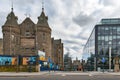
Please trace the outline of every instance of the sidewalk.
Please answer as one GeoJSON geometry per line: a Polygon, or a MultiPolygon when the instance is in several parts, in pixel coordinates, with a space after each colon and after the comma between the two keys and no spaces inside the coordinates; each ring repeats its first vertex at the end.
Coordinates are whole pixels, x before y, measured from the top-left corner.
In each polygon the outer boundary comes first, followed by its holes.
{"type": "Polygon", "coordinates": [[[68,75],[89,75],[87,76],[91,75],[93,76],[96,75],[119,75],[120,77],[120,72],[102,72],[93,71],[89,72],[60,72],[55,74],[63,75],[61,74],[68,75]]]}
{"type": "Polygon", "coordinates": [[[62,72],[56,71],[58,72],[52,72],[52,70],[49,74],[49,71],[44,71],[46,72],[16,72],[18,73],[14,72],[0,72],[0,77],[25,77],[34,76],[47,75],[81,75],[82,76],[83,75],[88,76],[101,75],[115,75],[120,76],[120,72],[103,72],[105,73],[101,72],[93,72],[95,71],[91,72],[62,72]]]}
{"type": "Polygon", "coordinates": [[[0,77],[24,77],[33,76],[37,76],[41,75],[48,74],[48,72],[0,72],[0,77]]]}
{"type": "Polygon", "coordinates": [[[95,75],[119,75],[120,77],[120,72],[89,72],[90,74],[95,75]]]}

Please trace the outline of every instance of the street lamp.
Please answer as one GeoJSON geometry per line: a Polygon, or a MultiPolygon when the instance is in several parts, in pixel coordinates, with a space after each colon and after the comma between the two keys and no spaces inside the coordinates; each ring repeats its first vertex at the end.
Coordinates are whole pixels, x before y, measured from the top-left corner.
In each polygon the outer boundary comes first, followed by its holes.
{"type": "Polygon", "coordinates": [[[11,54],[11,47],[12,49],[11,42],[11,28],[12,24],[10,27],[10,56],[11,54]]]}
{"type": "Polygon", "coordinates": [[[61,62],[60,57],[61,55],[60,48],[59,46],[58,53],[58,61],[59,71],[61,68],[61,62]]]}
{"type": "Polygon", "coordinates": [[[111,41],[109,41],[109,71],[111,71],[111,41]]]}
{"type": "Polygon", "coordinates": [[[51,61],[50,55],[48,58],[48,63],[49,73],[50,73],[51,61]]]}
{"type": "Polygon", "coordinates": [[[39,60],[38,51],[38,39],[37,41],[38,37],[38,34],[37,36],[38,30],[37,26],[38,27],[36,24],[35,30],[36,28],[35,33],[35,46],[36,44],[35,48],[35,52],[37,56],[36,67],[39,72],[40,70],[39,60]]]}
{"type": "Polygon", "coordinates": [[[105,59],[104,48],[103,49],[104,44],[102,42],[102,51],[103,55],[102,59],[103,67],[103,71],[104,73],[104,69],[105,59]]]}

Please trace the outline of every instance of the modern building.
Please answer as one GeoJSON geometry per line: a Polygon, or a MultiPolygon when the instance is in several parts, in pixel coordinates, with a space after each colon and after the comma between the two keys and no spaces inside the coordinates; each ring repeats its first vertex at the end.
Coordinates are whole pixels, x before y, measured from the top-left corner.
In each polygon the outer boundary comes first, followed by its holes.
{"type": "Polygon", "coordinates": [[[45,56],[46,62],[50,56],[51,60],[53,57],[53,61],[57,64],[63,65],[63,42],[62,44],[61,40],[54,40],[52,41],[51,37],[51,33],[52,31],[48,23],[48,17],[45,15],[44,8],[42,8],[42,11],[39,17],[38,18],[37,24],[34,23],[30,18],[31,17],[26,17],[26,18],[22,23],[18,24],[17,19],[18,21],[18,17],[14,14],[13,8],[11,8],[11,12],[8,14],[7,19],[5,23],[2,27],[3,37],[3,54],[6,55],[15,55],[28,56],[32,56],[37,55],[38,51],[39,50],[45,52],[45,56]],[[55,50],[58,50],[59,47],[60,52],[55,50]],[[58,54],[57,59],[56,56],[53,55],[56,54],[57,56],[58,54]],[[55,45],[54,46],[54,47],[51,46],[55,45]],[[54,51],[54,53],[52,52],[54,51]]]}
{"type": "Polygon", "coordinates": [[[83,59],[87,61],[85,62],[92,64],[90,65],[94,66],[94,70],[101,69],[114,69],[114,59],[117,55],[118,58],[120,55],[120,18],[112,18],[108,19],[102,19],[99,24],[95,25],[95,26],[85,46],[84,45],[83,54],[83,59]]]}
{"type": "Polygon", "coordinates": [[[72,63],[72,58],[70,56],[69,50],[64,56],[64,70],[67,71],[71,71],[73,66],[72,63]]]}

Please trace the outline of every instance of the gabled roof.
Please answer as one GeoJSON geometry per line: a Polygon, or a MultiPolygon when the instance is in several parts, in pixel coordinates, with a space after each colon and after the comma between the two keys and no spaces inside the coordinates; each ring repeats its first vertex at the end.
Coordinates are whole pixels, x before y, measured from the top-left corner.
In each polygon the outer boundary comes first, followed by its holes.
{"type": "Polygon", "coordinates": [[[26,17],[26,18],[21,24],[27,23],[31,24],[29,23],[34,24],[34,22],[28,17],[26,17]]]}

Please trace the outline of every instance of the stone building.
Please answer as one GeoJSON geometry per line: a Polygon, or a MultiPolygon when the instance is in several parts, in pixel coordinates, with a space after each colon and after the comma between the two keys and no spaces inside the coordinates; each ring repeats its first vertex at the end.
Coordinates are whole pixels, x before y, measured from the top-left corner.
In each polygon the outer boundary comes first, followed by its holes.
{"type": "Polygon", "coordinates": [[[63,65],[63,43],[61,43],[61,40],[56,40],[50,41],[52,40],[51,37],[51,31],[52,31],[50,27],[49,26],[48,21],[48,17],[45,15],[44,8],[42,8],[42,11],[39,17],[38,18],[37,24],[35,24],[29,17],[25,17],[27,18],[20,24],[18,24],[17,20],[18,20],[17,16],[15,16],[13,9],[13,7],[11,11],[8,15],[7,18],[7,19],[5,23],[2,27],[3,37],[3,54],[6,55],[20,55],[27,56],[25,55],[30,56],[37,55],[37,51],[39,50],[45,52],[45,57],[47,62],[49,55],[51,59],[52,58],[53,58],[52,60],[57,64],[63,65]],[[59,49],[61,51],[58,51],[58,47],[59,49]],[[56,54],[59,56],[54,56],[56,54]]]}
{"type": "Polygon", "coordinates": [[[57,64],[57,66],[58,64],[60,68],[63,68],[64,64],[63,66],[63,42],[62,44],[61,39],[56,40],[55,41],[53,37],[52,39],[52,58],[53,62],[57,64]]]}
{"type": "Polygon", "coordinates": [[[3,39],[0,39],[0,55],[4,54],[3,53],[3,39]]]}
{"type": "Polygon", "coordinates": [[[73,61],[73,65],[78,66],[80,65],[80,60],[78,60],[77,56],[75,61],[74,59],[73,61]]]}
{"type": "Polygon", "coordinates": [[[73,66],[74,70],[81,71],[82,71],[82,65],[80,61],[81,60],[78,60],[77,56],[75,61],[74,59],[73,62],[73,66]]]}

